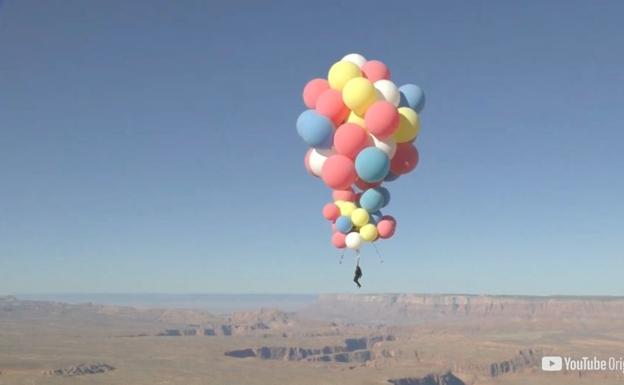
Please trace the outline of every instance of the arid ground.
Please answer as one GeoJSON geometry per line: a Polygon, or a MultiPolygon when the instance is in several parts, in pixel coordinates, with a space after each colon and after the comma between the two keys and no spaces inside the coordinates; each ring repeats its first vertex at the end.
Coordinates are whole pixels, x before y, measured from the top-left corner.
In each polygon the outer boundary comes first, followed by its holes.
{"type": "Polygon", "coordinates": [[[380,385],[545,384],[623,384],[624,376],[621,372],[542,372],[541,364],[542,355],[596,356],[603,358],[624,356],[624,297],[542,297],[404,294],[362,295],[324,295],[296,312],[265,308],[226,314],[197,309],[159,309],[85,303],[81,304],[23,300],[13,297],[0,297],[0,384],[111,384],[138,385],[171,384],[235,385],[380,385]]]}

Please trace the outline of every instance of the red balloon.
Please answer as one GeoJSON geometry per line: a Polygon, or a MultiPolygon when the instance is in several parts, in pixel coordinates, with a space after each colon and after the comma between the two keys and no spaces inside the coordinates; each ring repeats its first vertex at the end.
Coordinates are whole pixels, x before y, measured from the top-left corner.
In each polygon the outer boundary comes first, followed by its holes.
{"type": "Polygon", "coordinates": [[[323,165],[321,172],[321,178],[331,189],[342,190],[348,189],[355,180],[356,174],[354,163],[351,159],[343,155],[336,154],[329,157],[323,165]]]}
{"type": "Polygon", "coordinates": [[[336,126],[340,125],[347,117],[350,111],[343,101],[342,94],[340,91],[332,89],[328,89],[322,92],[316,101],[316,111],[332,120],[336,126]]]}
{"type": "Polygon", "coordinates": [[[384,79],[390,80],[390,72],[387,66],[383,62],[376,60],[370,60],[363,64],[361,69],[367,79],[368,78],[371,82],[373,82],[384,79]]]}
{"type": "Polygon", "coordinates": [[[303,99],[305,104],[308,108],[313,109],[316,107],[317,100],[322,93],[326,90],[330,88],[328,81],[325,79],[317,78],[308,82],[304,88],[303,93],[303,99]]]}
{"type": "Polygon", "coordinates": [[[336,201],[340,200],[345,201],[349,201],[353,202],[356,201],[356,195],[353,191],[351,188],[344,190],[334,190],[332,194],[333,200],[336,201]]]}
{"type": "Polygon", "coordinates": [[[405,174],[413,170],[417,166],[419,159],[419,155],[418,150],[414,147],[412,143],[398,143],[395,155],[391,161],[390,169],[392,173],[398,175],[405,174]]]}
{"type": "Polygon", "coordinates": [[[333,222],[334,221],[341,215],[340,210],[336,204],[332,203],[327,203],[323,208],[322,213],[325,218],[333,222]]]}
{"type": "Polygon", "coordinates": [[[365,124],[369,132],[378,138],[383,139],[392,135],[397,129],[399,125],[399,114],[397,108],[392,103],[385,101],[377,101],[369,107],[365,114],[365,124]]]}
{"type": "Polygon", "coordinates": [[[339,126],[335,133],[334,142],[335,149],[337,153],[348,157],[352,159],[355,159],[357,155],[361,150],[370,145],[370,138],[367,134],[365,129],[356,124],[350,123],[346,123],[340,126],[339,126]]]}
{"type": "Polygon", "coordinates": [[[389,215],[385,215],[380,219],[385,220],[387,220],[392,222],[396,224],[396,220],[393,216],[389,215]]]}
{"type": "Polygon", "coordinates": [[[366,182],[357,177],[354,183],[360,190],[364,191],[370,188],[374,188],[378,187],[383,183],[381,182],[376,182],[372,183],[366,182]]]}
{"type": "Polygon", "coordinates": [[[346,240],[346,235],[339,232],[334,232],[332,236],[332,244],[337,248],[344,248],[346,247],[345,238],[346,240]]]}
{"type": "Polygon", "coordinates": [[[377,230],[380,238],[385,239],[389,238],[393,236],[396,229],[396,221],[393,217],[389,216],[384,216],[377,224],[377,230]]]}

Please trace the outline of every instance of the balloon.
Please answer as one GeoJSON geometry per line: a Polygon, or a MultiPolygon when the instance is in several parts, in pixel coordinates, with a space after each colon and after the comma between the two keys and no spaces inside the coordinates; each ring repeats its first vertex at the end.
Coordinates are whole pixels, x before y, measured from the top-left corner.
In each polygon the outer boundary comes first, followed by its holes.
{"type": "Polygon", "coordinates": [[[335,203],[334,204],[339,207],[340,211],[341,211],[341,216],[342,214],[342,210],[343,204],[347,201],[337,200],[333,202],[335,203]]]}
{"type": "Polygon", "coordinates": [[[423,110],[425,103],[425,95],[423,90],[419,86],[411,84],[407,84],[399,87],[400,97],[400,106],[405,106],[410,108],[414,110],[419,113],[423,110]]]}
{"type": "Polygon", "coordinates": [[[322,168],[327,158],[335,153],[332,149],[311,149],[309,152],[308,164],[313,175],[320,177],[321,176],[322,168]]]}
{"type": "Polygon", "coordinates": [[[359,116],[352,111],[351,111],[347,119],[347,123],[351,123],[356,124],[363,128],[365,128],[365,122],[364,118],[359,116]]]}
{"type": "Polygon", "coordinates": [[[370,81],[375,82],[379,80],[386,79],[386,80],[390,79],[390,72],[387,66],[383,62],[376,60],[372,60],[365,62],[361,69],[364,76],[370,80],[370,81]]]}
{"type": "Polygon", "coordinates": [[[394,134],[394,138],[397,143],[401,143],[410,142],[414,140],[417,136],[420,128],[418,115],[415,111],[408,107],[401,107],[398,109],[399,117],[399,124],[398,128],[394,134]]]}
{"type": "Polygon", "coordinates": [[[354,78],[361,77],[362,75],[360,69],[357,65],[352,63],[348,61],[339,61],[330,68],[328,75],[328,80],[330,87],[336,90],[341,91],[345,86],[347,82],[354,78]]]}
{"type": "Polygon", "coordinates": [[[370,188],[374,188],[380,186],[381,182],[379,182],[369,183],[364,181],[357,177],[354,183],[356,187],[363,191],[364,191],[370,188]]]}
{"type": "Polygon", "coordinates": [[[310,165],[309,161],[310,157],[311,152],[315,149],[309,149],[306,153],[304,157],[304,165],[308,173],[313,176],[318,176],[314,174],[310,166],[310,165]]]}
{"type": "Polygon", "coordinates": [[[327,80],[321,78],[317,78],[308,82],[304,88],[303,93],[303,99],[305,104],[308,108],[313,109],[316,107],[316,103],[318,98],[325,90],[329,89],[329,84],[327,80]]]}
{"type": "Polygon", "coordinates": [[[326,149],[330,148],[332,146],[334,126],[331,120],[313,110],[306,110],[301,114],[297,120],[297,130],[302,139],[310,146],[315,148],[326,149]]]}
{"type": "Polygon", "coordinates": [[[393,216],[389,215],[384,215],[382,219],[386,220],[391,221],[391,222],[396,224],[396,220],[393,216]]]}
{"type": "Polygon", "coordinates": [[[398,88],[396,86],[392,81],[384,79],[374,82],[374,86],[376,90],[378,100],[385,100],[391,103],[396,107],[398,107],[400,103],[401,99],[401,95],[398,88]]]}
{"type": "MultiPolygon", "coordinates": [[[[400,175],[396,174],[392,172],[392,162],[391,164],[391,170],[386,176],[384,179],[384,181],[389,182],[394,181],[399,178],[400,175]]],[[[396,151],[396,146],[395,149],[396,151]]]]}
{"type": "Polygon", "coordinates": [[[336,223],[336,229],[340,232],[344,234],[346,234],[350,232],[353,226],[351,220],[349,216],[341,216],[336,220],[335,225],[336,223]]]}
{"type": "Polygon", "coordinates": [[[392,135],[397,130],[399,123],[399,114],[396,107],[391,103],[383,99],[372,104],[367,110],[365,114],[365,125],[369,132],[379,138],[386,138],[392,135]]]}
{"type": "Polygon", "coordinates": [[[399,175],[407,173],[411,171],[417,166],[419,159],[419,154],[416,148],[412,143],[402,143],[397,145],[397,150],[395,155],[391,162],[391,169],[392,173],[399,175]]]}
{"type": "Polygon", "coordinates": [[[396,151],[396,144],[395,140],[391,137],[384,139],[380,139],[373,135],[370,135],[374,146],[382,151],[387,154],[387,156],[391,159],[393,158],[396,151]]]}
{"type": "Polygon", "coordinates": [[[347,157],[343,155],[336,154],[329,157],[322,166],[321,177],[326,184],[328,186],[333,189],[345,189],[349,188],[356,178],[356,173],[353,161],[347,157]]]}
{"type": "Polygon", "coordinates": [[[369,212],[369,213],[376,212],[382,208],[385,204],[385,197],[383,192],[378,188],[373,188],[365,190],[360,198],[359,202],[360,206],[369,212]]]}
{"type": "Polygon", "coordinates": [[[360,228],[359,233],[362,239],[362,240],[370,242],[374,241],[378,236],[378,231],[375,225],[370,223],[365,225],[360,228]]]}
{"type": "Polygon", "coordinates": [[[369,183],[382,181],[388,172],[390,167],[390,161],[387,154],[375,147],[367,147],[358,154],[355,161],[355,168],[358,177],[364,181],[369,183]]]}
{"type": "Polygon", "coordinates": [[[343,92],[343,100],[346,106],[362,117],[370,105],[374,103],[376,99],[376,94],[375,89],[371,81],[362,77],[357,77],[348,81],[344,87],[343,92]]]}
{"type": "Polygon", "coordinates": [[[340,210],[341,215],[350,217],[353,212],[357,207],[354,202],[348,201],[343,201],[337,206],[341,209],[340,210]]]}
{"type": "Polygon", "coordinates": [[[351,220],[353,224],[354,225],[359,227],[363,226],[369,222],[369,215],[367,211],[365,209],[361,208],[356,208],[351,214],[351,220]]]}
{"type": "Polygon", "coordinates": [[[335,126],[339,125],[346,119],[350,112],[343,101],[341,92],[333,89],[326,89],[318,98],[316,104],[316,111],[320,114],[332,120],[335,126]]]}
{"type": "Polygon", "coordinates": [[[374,224],[376,224],[382,219],[383,215],[380,211],[377,211],[370,214],[370,222],[374,224]]]}
{"type": "Polygon", "coordinates": [[[337,248],[341,249],[346,247],[345,238],[346,238],[345,234],[344,234],[340,232],[334,232],[332,235],[331,243],[337,248]]]}
{"type": "Polygon", "coordinates": [[[317,78],[308,81],[303,90],[303,101],[308,109],[298,116],[296,126],[299,135],[309,147],[304,156],[304,165],[308,173],[321,179],[332,191],[333,203],[326,203],[322,208],[322,215],[332,224],[331,244],[340,249],[349,248],[359,250],[363,242],[374,242],[382,238],[389,238],[395,233],[396,221],[391,216],[383,215],[380,210],[390,204],[391,196],[387,188],[381,187],[382,183],[392,181],[413,170],[418,164],[419,154],[414,144],[420,129],[419,114],[425,103],[425,94],[421,88],[410,83],[399,87],[390,79],[390,69],[380,60],[368,60],[359,53],[350,53],[332,65],[327,74],[327,79],[317,78]]]}
{"type": "Polygon", "coordinates": [[[395,231],[396,227],[396,222],[393,217],[389,216],[384,216],[377,224],[377,230],[380,238],[385,239],[392,237],[395,231]]]}
{"type": "Polygon", "coordinates": [[[338,206],[336,204],[332,203],[327,203],[323,208],[322,213],[325,218],[333,222],[334,221],[340,216],[340,210],[338,206]]]}
{"type": "Polygon", "coordinates": [[[345,123],[336,130],[334,137],[334,142],[336,153],[349,157],[351,159],[355,159],[358,153],[364,148],[370,145],[370,139],[364,128],[352,123],[345,123]]]}
{"type": "Polygon", "coordinates": [[[341,60],[350,62],[356,65],[361,69],[362,65],[366,62],[366,58],[363,56],[354,52],[343,57],[341,60]]]}
{"type": "Polygon", "coordinates": [[[383,200],[384,202],[382,206],[382,207],[386,207],[390,202],[390,193],[388,189],[380,186],[376,190],[380,192],[383,196],[383,200]]]}
{"type": "Polygon", "coordinates": [[[334,201],[339,201],[337,200],[346,201],[355,201],[356,199],[356,195],[351,188],[344,190],[334,190],[332,194],[334,201]]]}
{"type": "Polygon", "coordinates": [[[345,242],[346,246],[351,249],[358,249],[361,247],[362,241],[360,234],[357,232],[351,232],[346,235],[345,242]]]}

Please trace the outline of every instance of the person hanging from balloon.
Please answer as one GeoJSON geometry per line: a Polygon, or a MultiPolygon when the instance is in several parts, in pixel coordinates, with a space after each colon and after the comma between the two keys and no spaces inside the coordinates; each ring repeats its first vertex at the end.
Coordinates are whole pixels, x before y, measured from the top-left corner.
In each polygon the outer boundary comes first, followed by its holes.
{"type": "Polygon", "coordinates": [[[391,216],[382,214],[381,210],[390,203],[390,192],[381,184],[394,181],[413,170],[418,164],[419,154],[414,144],[420,130],[420,115],[425,103],[425,94],[419,86],[408,84],[398,87],[390,80],[390,71],[384,63],[378,60],[368,60],[359,54],[349,54],[330,67],[327,78],[316,78],[307,83],[303,91],[303,100],[308,109],[299,115],[296,126],[298,134],[310,148],[304,158],[304,164],[309,174],[320,179],[332,190],[333,201],[323,206],[323,215],[332,225],[331,243],[338,249],[353,249],[356,254],[356,264],[353,282],[359,287],[363,275],[360,265],[360,250],[364,244],[371,243],[380,257],[375,243],[380,239],[388,239],[394,235],[397,221],[391,216]]]}
{"type": "Polygon", "coordinates": [[[358,255],[356,262],[356,267],[354,277],[354,281],[358,287],[359,288],[361,288],[362,287],[359,281],[363,274],[359,264],[359,257],[358,255]]]}

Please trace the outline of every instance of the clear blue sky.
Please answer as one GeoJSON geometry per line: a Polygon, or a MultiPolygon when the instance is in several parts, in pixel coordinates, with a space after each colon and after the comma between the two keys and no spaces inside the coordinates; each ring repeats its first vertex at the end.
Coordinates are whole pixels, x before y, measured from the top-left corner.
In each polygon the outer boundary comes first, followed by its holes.
{"type": "Polygon", "coordinates": [[[273,1],[269,4],[233,1],[5,1],[0,7],[0,293],[39,292],[319,292],[354,291],[351,257],[341,266],[329,240],[329,228],[319,211],[330,195],[321,182],[307,175],[301,162],[306,148],[293,127],[304,107],[299,94],[308,79],[325,75],[329,65],[347,53],[356,52],[388,62],[396,82],[421,84],[428,96],[418,143],[422,160],[416,172],[389,185],[394,198],[387,211],[399,220],[396,238],[378,244],[387,261],[380,266],[372,249],[364,249],[364,291],[396,291],[549,294],[624,294],[624,36],[621,26],[624,3],[616,1],[579,1],[395,2],[379,7],[380,1],[273,1]]]}

